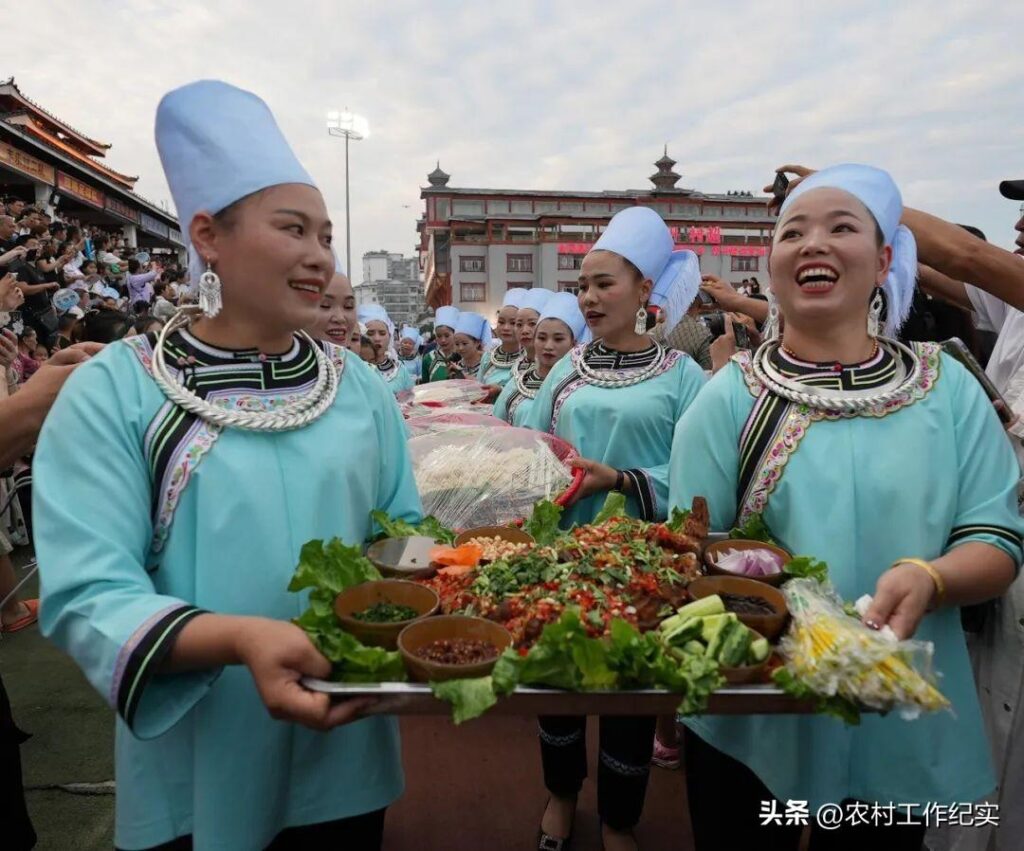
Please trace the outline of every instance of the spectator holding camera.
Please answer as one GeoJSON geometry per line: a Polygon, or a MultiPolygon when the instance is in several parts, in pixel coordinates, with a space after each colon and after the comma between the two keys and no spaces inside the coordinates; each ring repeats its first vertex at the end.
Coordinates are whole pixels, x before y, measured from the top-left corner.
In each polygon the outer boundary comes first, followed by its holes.
{"type": "Polygon", "coordinates": [[[134,304],[139,301],[152,302],[154,297],[153,282],[159,278],[161,272],[151,269],[144,270],[138,259],[133,258],[128,261],[128,273],[126,280],[129,303],[134,304]]]}

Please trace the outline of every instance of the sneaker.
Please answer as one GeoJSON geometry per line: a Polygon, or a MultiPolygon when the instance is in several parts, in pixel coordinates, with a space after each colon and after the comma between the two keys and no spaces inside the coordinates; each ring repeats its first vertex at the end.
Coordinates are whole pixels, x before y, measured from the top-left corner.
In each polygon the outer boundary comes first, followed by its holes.
{"type": "Polygon", "coordinates": [[[655,735],[653,753],[651,761],[654,766],[670,770],[677,770],[680,766],[680,753],[678,747],[669,747],[664,745],[655,735]]]}

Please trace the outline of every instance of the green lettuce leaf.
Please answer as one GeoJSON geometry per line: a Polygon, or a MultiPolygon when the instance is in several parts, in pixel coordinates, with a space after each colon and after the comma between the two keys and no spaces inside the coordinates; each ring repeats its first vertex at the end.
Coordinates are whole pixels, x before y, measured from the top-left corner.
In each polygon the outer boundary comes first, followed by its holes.
{"type": "Polygon", "coordinates": [[[839,696],[822,696],[813,691],[787,669],[783,667],[776,670],[773,674],[773,680],[783,691],[797,699],[813,701],[817,712],[821,714],[832,716],[852,726],[860,725],[861,714],[859,708],[855,703],[839,696]]]}
{"type": "Polygon", "coordinates": [[[455,680],[429,683],[435,697],[449,702],[453,708],[453,721],[457,725],[480,716],[497,703],[497,698],[491,676],[480,678],[455,680]]]}
{"type": "Polygon", "coordinates": [[[681,532],[685,524],[692,512],[688,509],[681,509],[677,507],[673,507],[671,514],[666,524],[669,529],[675,532],[681,532]]]}
{"type": "Polygon", "coordinates": [[[336,537],[324,544],[321,540],[308,541],[301,549],[299,563],[288,587],[288,591],[295,592],[308,588],[316,588],[331,592],[336,596],[348,588],[366,581],[382,579],[381,575],[369,560],[363,556],[360,548],[347,546],[336,537]]]}
{"type": "Polygon", "coordinates": [[[591,525],[599,525],[615,517],[626,517],[626,496],[620,492],[612,491],[608,495],[604,504],[597,516],[593,520],[591,525]]]}
{"type": "Polygon", "coordinates": [[[332,678],[340,681],[363,682],[404,681],[407,677],[399,652],[365,645],[342,629],[333,609],[336,596],[350,587],[382,577],[370,561],[363,556],[359,548],[346,546],[336,537],[325,544],[320,540],[310,541],[302,547],[299,563],[288,587],[293,593],[310,588],[308,609],[294,622],[305,631],[318,650],[333,664],[332,678]]]}
{"type": "Polygon", "coordinates": [[[491,675],[493,689],[497,695],[506,695],[511,693],[515,688],[519,680],[520,664],[521,658],[515,648],[508,648],[499,658],[491,675]]]}
{"type": "Polygon", "coordinates": [[[793,578],[812,578],[823,584],[828,581],[828,564],[809,557],[796,557],[783,566],[783,572],[793,578]]]}
{"type": "Polygon", "coordinates": [[[761,515],[762,514],[754,513],[741,526],[735,527],[729,532],[729,539],[754,540],[774,544],[778,543],[772,537],[770,532],[761,515]]]}
{"type": "Polygon", "coordinates": [[[324,599],[329,592],[318,589],[312,592],[310,607],[294,622],[303,629],[320,652],[333,664],[332,679],[347,682],[372,682],[405,681],[407,676],[400,654],[396,651],[389,651],[382,648],[363,645],[358,639],[343,630],[334,615],[331,604],[324,609],[324,599]]]}
{"type": "Polygon", "coordinates": [[[375,525],[382,530],[378,538],[394,538],[420,536],[430,537],[439,542],[452,545],[456,536],[454,531],[446,528],[433,516],[426,517],[419,524],[414,524],[400,518],[391,518],[384,511],[376,510],[371,513],[371,518],[375,525]]]}
{"type": "Polygon", "coordinates": [[[549,500],[542,500],[535,505],[531,517],[523,524],[523,530],[532,536],[537,543],[542,546],[552,545],[560,532],[559,525],[563,509],[549,500]]]}

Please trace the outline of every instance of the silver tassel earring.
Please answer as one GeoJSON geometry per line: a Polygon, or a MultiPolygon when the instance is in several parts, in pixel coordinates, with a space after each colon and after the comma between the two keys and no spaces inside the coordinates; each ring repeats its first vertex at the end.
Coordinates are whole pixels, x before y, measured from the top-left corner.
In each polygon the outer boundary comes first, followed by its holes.
{"type": "Polygon", "coordinates": [[[764,335],[766,340],[778,340],[781,335],[781,316],[779,306],[772,290],[769,288],[767,292],[767,299],[769,307],[769,313],[764,328],[764,335]]]}
{"type": "Polygon", "coordinates": [[[870,303],[867,322],[867,332],[870,338],[874,338],[878,337],[880,332],[881,319],[881,315],[885,305],[884,297],[880,288],[876,288],[874,294],[870,303]]]}
{"type": "Polygon", "coordinates": [[[635,334],[642,335],[646,333],[647,327],[647,310],[641,305],[636,312],[634,328],[635,334]]]}
{"type": "Polygon", "coordinates": [[[214,318],[222,310],[222,286],[220,278],[207,261],[207,268],[199,278],[199,306],[207,318],[214,318]]]}

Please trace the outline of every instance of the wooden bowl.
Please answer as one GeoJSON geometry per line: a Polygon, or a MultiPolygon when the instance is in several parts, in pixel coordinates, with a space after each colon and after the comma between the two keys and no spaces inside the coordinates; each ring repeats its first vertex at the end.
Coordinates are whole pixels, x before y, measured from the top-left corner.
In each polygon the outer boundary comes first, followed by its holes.
{"type": "Polygon", "coordinates": [[[532,544],[536,543],[532,536],[518,528],[502,526],[486,526],[474,528],[464,531],[457,536],[454,543],[456,547],[466,543],[476,538],[484,537],[491,538],[496,537],[507,542],[532,544]]]}
{"type": "Polygon", "coordinates": [[[415,582],[400,580],[387,579],[362,583],[346,590],[335,599],[334,611],[344,630],[348,632],[367,645],[383,647],[392,650],[396,649],[399,635],[403,629],[421,619],[427,618],[437,612],[440,606],[439,597],[433,589],[415,582]],[[381,623],[359,620],[351,615],[383,602],[411,607],[419,613],[416,618],[392,623],[381,623]]]}
{"type": "Polygon", "coordinates": [[[709,544],[705,547],[704,556],[705,572],[709,574],[748,579],[777,587],[781,585],[787,576],[781,571],[771,576],[763,577],[748,577],[718,567],[716,562],[725,551],[734,550],[766,549],[778,555],[785,565],[792,559],[792,555],[780,547],[760,541],[742,540],[724,540],[709,544]]]}
{"type": "Polygon", "coordinates": [[[425,536],[412,536],[403,538],[390,538],[379,541],[369,546],[366,553],[367,557],[385,577],[400,579],[411,579],[428,578],[436,572],[436,567],[431,565],[429,552],[438,545],[432,538],[425,536]]]}
{"type": "Polygon", "coordinates": [[[705,598],[716,594],[727,593],[761,598],[773,608],[775,614],[765,615],[735,613],[740,622],[773,642],[779,637],[787,624],[789,613],[784,594],[768,584],[749,578],[732,575],[702,576],[691,581],[687,589],[693,600],[705,598]]]}
{"type": "Polygon", "coordinates": [[[463,665],[446,664],[429,661],[415,655],[416,651],[437,640],[458,638],[488,641],[496,647],[499,655],[512,644],[512,636],[503,626],[487,619],[457,615],[444,615],[414,622],[405,628],[398,636],[398,648],[411,678],[418,682],[425,682],[482,677],[490,674],[496,663],[498,655],[485,662],[463,665]]]}
{"type": "MultiPolygon", "coordinates": [[[[772,658],[772,653],[764,661],[753,665],[730,667],[721,666],[720,670],[727,683],[734,685],[769,682],[770,678],[768,669],[772,658]]],[[[763,637],[758,633],[757,638],[763,637]]]]}

